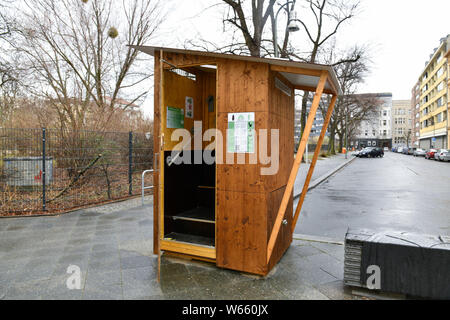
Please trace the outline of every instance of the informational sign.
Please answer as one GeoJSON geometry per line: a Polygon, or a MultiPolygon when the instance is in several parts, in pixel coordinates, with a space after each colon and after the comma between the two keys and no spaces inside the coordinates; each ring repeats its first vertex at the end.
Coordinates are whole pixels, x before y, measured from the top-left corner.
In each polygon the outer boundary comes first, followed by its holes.
{"type": "Polygon", "coordinates": [[[184,128],[184,110],[181,108],[177,108],[168,106],[166,115],[167,119],[166,127],[169,128],[184,128]]]}
{"type": "Polygon", "coordinates": [[[228,125],[227,148],[228,153],[255,153],[254,143],[255,145],[255,113],[228,113],[228,125]]]}
{"type": "Polygon", "coordinates": [[[186,97],[185,107],[186,117],[187,118],[194,118],[194,99],[191,97],[186,97]]]}

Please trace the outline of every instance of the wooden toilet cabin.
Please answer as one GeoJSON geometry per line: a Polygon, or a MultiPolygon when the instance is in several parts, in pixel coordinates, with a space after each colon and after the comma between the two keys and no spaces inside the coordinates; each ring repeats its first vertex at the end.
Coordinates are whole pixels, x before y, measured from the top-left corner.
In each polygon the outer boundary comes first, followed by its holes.
{"type": "Polygon", "coordinates": [[[295,227],[336,100],[341,91],[334,70],[329,66],[288,61],[283,59],[272,59],[157,47],[140,46],[135,48],[154,57],[154,145],[155,159],[153,212],[154,216],[154,252],[159,255],[163,252],[192,259],[204,260],[214,263],[219,267],[265,276],[278,262],[291,244],[295,227]],[[329,106],[317,147],[297,208],[293,209],[293,187],[321,98],[329,106]],[[312,91],[315,95],[297,154],[294,160],[294,90],[312,91]],[[278,166],[275,174],[262,174],[264,169],[268,170],[273,164],[267,163],[267,157],[258,150],[261,132],[266,133],[268,149],[266,155],[276,154],[276,150],[271,150],[271,139],[278,134],[278,166]],[[189,136],[184,145],[178,129],[185,129],[189,136]],[[211,139],[211,132],[221,131],[223,144],[217,137],[211,139]],[[205,158],[204,153],[224,160],[212,162],[205,158]]]}

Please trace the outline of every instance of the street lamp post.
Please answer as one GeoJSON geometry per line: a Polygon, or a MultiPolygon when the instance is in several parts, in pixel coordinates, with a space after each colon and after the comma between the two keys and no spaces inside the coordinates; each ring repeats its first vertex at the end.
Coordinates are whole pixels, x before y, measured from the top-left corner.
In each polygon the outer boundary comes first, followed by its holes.
{"type": "Polygon", "coordinates": [[[345,155],[345,159],[348,159],[348,112],[346,112],[345,119],[345,146],[346,150],[345,155]]]}
{"type": "Polygon", "coordinates": [[[273,29],[274,27],[273,33],[274,51],[275,57],[279,57],[278,43],[277,34],[277,22],[278,16],[282,9],[284,8],[287,10],[288,14],[288,22],[287,31],[290,32],[294,32],[299,31],[300,28],[298,26],[295,21],[296,19],[296,14],[294,10],[296,0],[291,0],[293,1],[286,1],[286,3],[279,8],[275,16],[275,19],[273,29]],[[291,14],[294,15],[294,19],[291,20],[291,14]],[[289,5],[292,4],[291,10],[289,10],[289,5]]]}

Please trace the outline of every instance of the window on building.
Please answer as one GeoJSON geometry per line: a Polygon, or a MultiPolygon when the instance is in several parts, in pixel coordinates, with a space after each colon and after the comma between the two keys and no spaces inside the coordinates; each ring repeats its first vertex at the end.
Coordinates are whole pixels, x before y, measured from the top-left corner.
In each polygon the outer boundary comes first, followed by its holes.
{"type": "Polygon", "coordinates": [[[443,66],[438,70],[437,75],[438,78],[442,76],[444,72],[444,66],[443,66]]]}
{"type": "Polygon", "coordinates": [[[387,120],[383,120],[383,126],[386,126],[387,124],[387,120]]]}
{"type": "Polygon", "coordinates": [[[437,87],[437,91],[439,92],[443,90],[444,88],[444,81],[442,81],[442,83],[441,81],[437,87]]]}

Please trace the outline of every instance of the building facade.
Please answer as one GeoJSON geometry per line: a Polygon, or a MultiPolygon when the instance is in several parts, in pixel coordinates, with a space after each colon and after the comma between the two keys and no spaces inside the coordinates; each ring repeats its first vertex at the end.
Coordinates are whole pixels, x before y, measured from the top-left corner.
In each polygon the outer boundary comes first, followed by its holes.
{"type": "Polygon", "coordinates": [[[408,147],[412,146],[412,119],[411,115],[412,113],[410,100],[393,100],[392,105],[392,114],[391,118],[392,128],[392,147],[408,147]]]}
{"type": "Polygon", "coordinates": [[[420,86],[419,85],[420,93],[419,107],[420,113],[420,130],[419,143],[420,147],[425,149],[434,148],[448,148],[448,90],[448,58],[445,57],[450,47],[450,34],[446,37],[441,39],[439,47],[435,49],[419,78],[420,86]]]}
{"type": "MultiPolygon", "coordinates": [[[[296,102],[295,116],[294,127],[294,140],[297,146],[301,139],[301,100],[296,102]]],[[[319,137],[324,123],[324,118],[319,108],[316,114],[311,130],[310,137],[319,137]]],[[[309,114],[312,102],[308,101],[307,106],[307,114],[309,114]]],[[[328,130],[325,136],[329,136],[328,130]]]]}
{"type": "Polygon", "coordinates": [[[411,117],[412,125],[411,130],[412,128],[411,135],[411,146],[415,147],[415,148],[419,147],[420,129],[420,84],[418,81],[414,86],[411,92],[411,117]]]}
{"type": "Polygon", "coordinates": [[[450,146],[450,121],[448,116],[450,112],[450,102],[448,98],[450,97],[450,48],[448,48],[448,50],[445,56],[445,57],[447,61],[447,148],[449,148],[450,146]]]}
{"type": "Polygon", "coordinates": [[[350,140],[350,146],[359,149],[367,147],[385,147],[392,148],[392,93],[378,93],[374,94],[364,94],[360,96],[370,96],[373,98],[379,99],[381,103],[378,111],[374,112],[375,115],[372,119],[361,121],[355,136],[350,140]]]}

